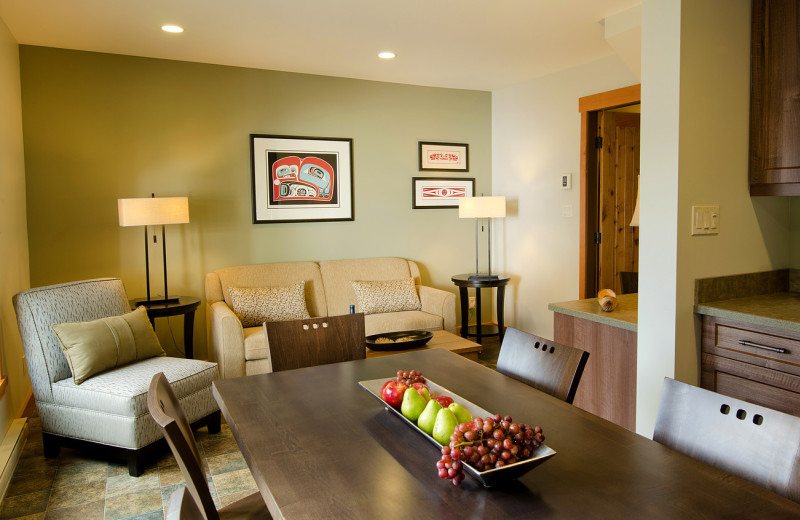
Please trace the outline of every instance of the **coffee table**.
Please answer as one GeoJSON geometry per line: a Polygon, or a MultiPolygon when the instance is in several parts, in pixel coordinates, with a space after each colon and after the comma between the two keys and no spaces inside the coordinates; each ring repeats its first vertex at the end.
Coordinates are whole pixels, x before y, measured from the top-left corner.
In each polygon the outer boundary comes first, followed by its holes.
{"type": "Polygon", "coordinates": [[[408,352],[422,351],[437,348],[445,349],[460,355],[473,361],[478,361],[478,357],[483,348],[480,344],[467,339],[444,330],[433,331],[433,338],[425,345],[421,347],[413,349],[394,351],[375,351],[367,348],[365,357],[369,358],[408,352]]]}

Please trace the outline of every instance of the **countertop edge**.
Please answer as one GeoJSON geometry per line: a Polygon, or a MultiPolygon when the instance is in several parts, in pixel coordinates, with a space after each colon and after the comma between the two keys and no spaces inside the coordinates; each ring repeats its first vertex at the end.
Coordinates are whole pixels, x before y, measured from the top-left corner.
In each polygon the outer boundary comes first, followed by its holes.
{"type": "Polygon", "coordinates": [[[637,324],[617,319],[613,315],[613,311],[606,316],[584,312],[560,306],[556,303],[552,303],[548,304],[548,310],[549,310],[574,317],[584,319],[598,323],[615,327],[634,332],[638,332],[638,326],[637,324]]]}
{"type": "Polygon", "coordinates": [[[772,328],[800,333],[800,323],[740,312],[723,309],[707,304],[696,304],[693,311],[698,314],[727,319],[734,320],[755,325],[759,325],[772,328]]]}

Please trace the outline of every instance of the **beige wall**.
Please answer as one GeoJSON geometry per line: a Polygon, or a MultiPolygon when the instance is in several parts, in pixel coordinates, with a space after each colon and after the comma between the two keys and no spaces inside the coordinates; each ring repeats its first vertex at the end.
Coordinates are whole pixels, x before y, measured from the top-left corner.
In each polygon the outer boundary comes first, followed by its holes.
{"type": "Polygon", "coordinates": [[[11,299],[14,294],[29,287],[28,248],[25,205],[25,174],[24,169],[18,44],[0,18],[0,115],[0,206],[0,344],[3,356],[2,364],[3,375],[8,377],[8,386],[0,405],[0,437],[6,432],[12,418],[16,417],[30,391],[30,382],[23,372],[22,357],[22,348],[11,299]]]}
{"type": "Polygon", "coordinates": [[[670,358],[674,361],[674,377],[693,384],[699,384],[699,321],[692,312],[694,279],[782,268],[789,266],[790,215],[788,198],[772,197],[750,198],[748,190],[748,150],[750,1],[746,0],[697,0],[678,2],[671,0],[644,0],[643,5],[643,54],[641,216],[639,326],[639,386],[637,396],[637,432],[652,433],[663,376],[672,376],[670,358]],[[720,234],[712,236],[690,236],[691,205],[720,205],[720,234]]]}
{"type": "Polygon", "coordinates": [[[553,313],[547,309],[548,303],[578,299],[580,191],[580,116],[577,103],[580,97],[639,83],[638,79],[617,56],[606,58],[498,91],[493,93],[493,194],[506,196],[509,202],[507,218],[498,222],[495,244],[499,269],[512,275],[512,281],[506,293],[506,323],[531,333],[553,338],[553,313]],[[561,174],[572,174],[572,190],[563,190],[560,185],[561,174]],[[565,206],[572,210],[571,218],[561,215],[565,206]]]}
{"type": "MultiPolygon", "coordinates": [[[[474,229],[469,221],[459,221],[456,210],[411,210],[411,177],[440,174],[418,172],[418,140],[461,142],[470,144],[470,173],[442,175],[477,177],[477,191],[491,191],[491,100],[489,92],[433,88],[114,55],[22,46],[21,61],[32,285],[39,285],[100,276],[121,276],[130,297],[144,295],[142,228],[119,228],[115,199],[126,197],[188,195],[192,223],[167,229],[170,293],[203,295],[204,274],[220,267],[250,263],[386,256],[406,257],[420,262],[425,282],[456,293],[449,276],[472,268],[474,229]],[[249,137],[251,133],[309,136],[349,137],[354,139],[355,222],[252,224],[249,137]]],[[[171,318],[171,331],[157,324],[157,332],[167,348],[181,339],[181,318],[171,318]]],[[[204,315],[200,312],[195,326],[196,350],[205,355],[204,315]]],[[[162,293],[160,259],[156,253],[151,262],[155,291],[162,293]]]]}

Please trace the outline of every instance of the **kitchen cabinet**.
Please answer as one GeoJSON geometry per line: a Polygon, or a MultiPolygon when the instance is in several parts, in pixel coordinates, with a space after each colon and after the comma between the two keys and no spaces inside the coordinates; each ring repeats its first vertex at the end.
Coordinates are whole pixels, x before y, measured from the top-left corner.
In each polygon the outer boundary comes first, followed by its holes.
{"type": "Polygon", "coordinates": [[[795,0],[752,0],[750,133],[750,151],[749,178],[751,195],[800,195],[800,40],[797,36],[800,29],[800,3],[795,0]]]}
{"type": "Polygon", "coordinates": [[[794,415],[800,416],[800,333],[746,322],[704,315],[702,319],[702,359],[701,386],[716,392],[794,415]]]}

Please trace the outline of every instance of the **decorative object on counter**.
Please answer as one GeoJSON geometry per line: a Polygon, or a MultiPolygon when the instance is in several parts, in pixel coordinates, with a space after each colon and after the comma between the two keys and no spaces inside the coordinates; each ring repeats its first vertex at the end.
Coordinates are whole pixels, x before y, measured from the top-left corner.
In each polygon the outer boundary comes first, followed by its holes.
{"type": "Polygon", "coordinates": [[[266,223],[344,221],[354,221],[353,170],[353,140],[349,138],[317,138],[251,134],[253,218],[253,224],[266,223]]]}
{"type": "Polygon", "coordinates": [[[459,200],[466,197],[473,197],[475,188],[475,178],[416,177],[412,177],[412,209],[442,209],[459,207],[459,200]]]}
{"type": "Polygon", "coordinates": [[[498,279],[498,275],[491,272],[491,218],[505,218],[506,214],[506,198],[503,196],[492,196],[486,197],[482,196],[480,197],[471,197],[459,199],[459,218],[475,218],[475,235],[476,265],[475,274],[470,276],[470,280],[494,280],[498,279]],[[488,273],[484,275],[480,274],[478,260],[479,260],[478,247],[478,221],[482,218],[486,218],[488,222],[488,273]]]}
{"type": "Polygon", "coordinates": [[[616,308],[617,304],[617,295],[613,290],[609,289],[601,289],[598,293],[598,301],[600,305],[602,310],[606,312],[611,312],[616,308]]]}
{"type": "Polygon", "coordinates": [[[163,197],[155,198],[153,193],[150,198],[118,199],[118,205],[119,225],[123,227],[134,226],[144,226],[147,298],[137,303],[141,305],[160,303],[174,303],[178,301],[177,297],[169,298],[168,293],[166,244],[165,239],[165,225],[189,223],[188,197],[163,197]],[[164,275],[164,297],[160,299],[151,299],[149,274],[149,251],[147,226],[161,225],[164,275]]]}
{"type": "Polygon", "coordinates": [[[469,145],[460,143],[419,142],[419,171],[446,171],[469,172],[469,145]]]}

